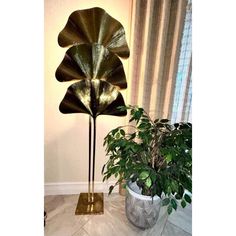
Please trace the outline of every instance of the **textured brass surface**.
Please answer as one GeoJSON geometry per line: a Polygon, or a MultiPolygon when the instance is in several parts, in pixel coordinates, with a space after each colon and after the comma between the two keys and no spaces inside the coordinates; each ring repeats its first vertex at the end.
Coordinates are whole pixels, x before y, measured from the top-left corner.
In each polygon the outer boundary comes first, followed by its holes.
{"type": "Polygon", "coordinates": [[[89,44],[98,43],[103,45],[111,51],[121,57],[125,58],[129,58],[129,50],[125,36],[124,28],[121,23],[113,18],[102,9],[97,7],[95,8],[74,11],[70,16],[64,28],[60,33],[58,37],[58,42],[61,47],[66,47],[74,45],[75,43],[80,44],[86,43],[89,44]]]}
{"type": "Polygon", "coordinates": [[[104,212],[104,198],[103,193],[94,193],[93,196],[93,202],[90,201],[88,193],[80,193],[79,199],[78,202],[75,213],[75,215],[82,215],[99,214],[103,214],[104,212]]]}
{"type": "Polygon", "coordinates": [[[103,46],[99,44],[88,45],[86,44],[80,44],[72,47],[68,49],[63,60],[57,69],[56,73],[56,77],[58,81],[62,82],[67,81],[86,79],[102,79],[122,89],[127,88],[126,76],[125,75],[122,63],[118,57],[103,46]]]}
{"type": "Polygon", "coordinates": [[[89,114],[94,118],[100,115],[109,115],[120,116],[124,116],[128,113],[125,111],[121,111],[116,108],[119,106],[125,106],[123,98],[121,94],[116,87],[105,81],[96,79],[91,80],[82,80],[71,85],[68,89],[65,96],[62,101],[59,107],[60,111],[65,114],[72,113],[84,113],[89,114]]]}

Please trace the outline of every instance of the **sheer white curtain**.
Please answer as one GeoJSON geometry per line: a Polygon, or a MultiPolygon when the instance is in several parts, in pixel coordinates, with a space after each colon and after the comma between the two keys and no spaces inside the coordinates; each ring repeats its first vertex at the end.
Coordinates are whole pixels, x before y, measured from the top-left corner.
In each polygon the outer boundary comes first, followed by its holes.
{"type": "Polygon", "coordinates": [[[192,117],[191,109],[192,103],[192,12],[191,1],[189,1],[186,11],[186,16],[185,18],[183,34],[181,42],[181,49],[179,58],[178,69],[176,80],[175,93],[173,105],[172,110],[172,116],[171,118],[172,122],[179,121],[190,121],[191,123],[192,117]]]}
{"type": "Polygon", "coordinates": [[[131,54],[129,61],[129,67],[128,74],[129,82],[127,99],[127,103],[141,106],[153,117],[168,118],[174,121],[178,118],[182,120],[190,117],[189,114],[191,111],[189,104],[189,89],[191,89],[191,64],[189,61],[188,74],[183,83],[176,83],[181,47],[181,42],[183,35],[187,11],[191,3],[186,0],[133,0],[132,5],[132,19],[130,44],[131,54]],[[182,90],[175,93],[177,86],[181,86],[182,90]],[[173,111],[174,103],[178,111],[173,111]],[[175,103],[178,99],[182,101],[177,104],[175,103]]]}

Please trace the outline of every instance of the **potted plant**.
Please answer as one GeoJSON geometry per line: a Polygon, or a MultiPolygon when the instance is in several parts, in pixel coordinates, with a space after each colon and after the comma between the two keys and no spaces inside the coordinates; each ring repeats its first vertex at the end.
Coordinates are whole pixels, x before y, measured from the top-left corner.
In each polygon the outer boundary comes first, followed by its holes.
{"type": "Polygon", "coordinates": [[[171,214],[172,210],[177,209],[178,203],[184,208],[187,203],[191,203],[192,181],[192,127],[191,123],[176,123],[171,125],[168,119],[158,119],[152,120],[144,109],[136,106],[128,106],[118,107],[122,110],[129,110],[131,118],[128,125],[118,127],[110,131],[104,139],[104,146],[106,146],[106,151],[109,158],[107,162],[103,167],[102,172],[104,176],[103,181],[107,180],[113,175],[118,178],[116,184],[109,187],[109,195],[115,186],[125,180],[127,192],[126,201],[126,214],[129,220],[135,225],[141,228],[147,228],[151,227],[156,223],[159,214],[160,206],[167,206],[168,214],[171,214]]]}

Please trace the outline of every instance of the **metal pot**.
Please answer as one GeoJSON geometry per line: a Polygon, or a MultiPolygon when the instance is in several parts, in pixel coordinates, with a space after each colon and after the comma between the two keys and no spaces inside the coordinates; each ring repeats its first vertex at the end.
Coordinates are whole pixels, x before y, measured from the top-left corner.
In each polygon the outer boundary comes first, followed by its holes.
{"type": "Polygon", "coordinates": [[[161,205],[161,200],[157,195],[152,198],[151,196],[146,196],[141,194],[141,191],[137,185],[136,182],[127,182],[127,192],[125,206],[126,204],[126,215],[130,222],[134,225],[140,228],[145,229],[153,227],[156,223],[158,219],[161,205]]]}

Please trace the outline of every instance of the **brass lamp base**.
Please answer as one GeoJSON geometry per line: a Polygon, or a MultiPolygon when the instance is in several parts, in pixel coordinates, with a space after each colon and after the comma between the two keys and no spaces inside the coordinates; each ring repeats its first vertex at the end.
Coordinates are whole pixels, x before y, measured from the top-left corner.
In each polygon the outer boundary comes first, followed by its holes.
{"type": "Polygon", "coordinates": [[[104,212],[104,208],[103,193],[94,193],[94,197],[93,202],[89,202],[89,200],[88,193],[80,193],[80,194],[77,206],[76,208],[75,215],[88,215],[103,214],[104,212]]]}

